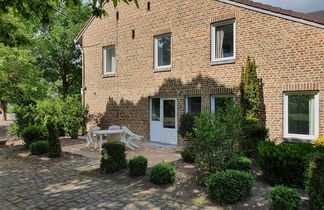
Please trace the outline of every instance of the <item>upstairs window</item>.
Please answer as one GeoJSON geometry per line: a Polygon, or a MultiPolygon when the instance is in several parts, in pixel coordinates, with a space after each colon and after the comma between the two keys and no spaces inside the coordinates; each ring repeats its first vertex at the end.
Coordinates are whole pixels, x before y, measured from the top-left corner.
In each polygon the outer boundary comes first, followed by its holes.
{"type": "Polygon", "coordinates": [[[212,44],[211,48],[212,52],[211,53],[212,63],[216,64],[221,63],[230,63],[235,61],[235,21],[233,20],[228,20],[230,21],[225,21],[213,24],[212,27],[212,38],[211,36],[212,44]]]}
{"type": "Polygon", "coordinates": [[[113,44],[112,46],[104,47],[104,53],[103,51],[104,61],[104,75],[114,75],[115,73],[115,47],[113,44]]]}
{"type": "Polygon", "coordinates": [[[154,40],[155,46],[155,70],[157,71],[170,70],[171,68],[171,34],[166,34],[164,35],[156,36],[154,40]]]}

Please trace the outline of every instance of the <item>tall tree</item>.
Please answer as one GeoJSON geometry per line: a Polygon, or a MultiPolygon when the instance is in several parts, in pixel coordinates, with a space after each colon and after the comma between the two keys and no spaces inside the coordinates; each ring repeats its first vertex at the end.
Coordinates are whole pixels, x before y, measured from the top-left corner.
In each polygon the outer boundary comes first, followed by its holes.
{"type": "Polygon", "coordinates": [[[53,24],[50,28],[38,33],[39,33],[35,41],[36,42],[34,51],[37,62],[36,62],[39,68],[42,72],[44,78],[54,86],[60,94],[62,94],[64,98],[68,95],[78,93],[81,87],[82,80],[81,57],[81,53],[79,49],[77,49],[73,40],[86,21],[87,21],[91,14],[91,9],[84,5],[73,9],[62,6],[57,8],[57,12],[53,19],[53,24]]]}

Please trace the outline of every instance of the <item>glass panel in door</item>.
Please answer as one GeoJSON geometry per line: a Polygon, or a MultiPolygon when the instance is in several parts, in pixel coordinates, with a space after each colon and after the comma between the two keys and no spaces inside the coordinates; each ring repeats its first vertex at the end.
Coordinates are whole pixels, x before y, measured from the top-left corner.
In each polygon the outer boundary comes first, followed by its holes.
{"type": "Polygon", "coordinates": [[[166,99],[164,100],[163,101],[163,128],[168,128],[175,129],[176,127],[176,104],[175,100],[170,100],[166,99]]]}

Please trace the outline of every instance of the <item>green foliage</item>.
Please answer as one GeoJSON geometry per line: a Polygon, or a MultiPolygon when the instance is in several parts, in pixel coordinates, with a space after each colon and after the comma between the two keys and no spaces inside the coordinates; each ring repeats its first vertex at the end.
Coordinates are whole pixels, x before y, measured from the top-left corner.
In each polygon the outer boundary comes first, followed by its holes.
{"type": "Polygon", "coordinates": [[[296,189],[286,187],[282,185],[278,185],[270,191],[270,196],[271,202],[270,200],[271,205],[271,209],[278,210],[298,210],[301,205],[302,202],[299,194],[296,189]]]}
{"type": "Polygon", "coordinates": [[[246,171],[248,172],[252,170],[252,162],[249,158],[245,157],[237,156],[233,156],[227,163],[227,164],[226,168],[229,169],[244,171],[246,171]]]}
{"type": "Polygon", "coordinates": [[[249,157],[256,157],[258,152],[258,145],[262,142],[266,141],[268,138],[268,130],[265,126],[258,122],[254,121],[248,121],[248,120],[243,123],[243,130],[242,128],[243,134],[241,138],[240,137],[239,143],[240,151],[244,153],[244,155],[248,156],[249,157]]]}
{"type": "Polygon", "coordinates": [[[324,135],[320,135],[314,142],[314,145],[317,147],[324,147],[324,135]]]}
{"type": "Polygon", "coordinates": [[[195,162],[195,153],[192,147],[186,147],[181,153],[182,159],[183,157],[184,162],[193,163],[195,162]]]}
{"type": "Polygon", "coordinates": [[[314,148],[312,145],[299,143],[300,144],[288,144],[284,143],[277,145],[273,142],[264,142],[259,148],[259,154],[257,162],[263,173],[265,177],[270,183],[275,184],[283,184],[289,186],[295,186],[302,187],[304,182],[305,169],[308,162],[309,155],[313,153],[320,152],[320,148],[314,148]]]}
{"type": "Polygon", "coordinates": [[[49,153],[49,157],[52,158],[60,157],[62,154],[62,152],[59,137],[59,131],[55,122],[51,117],[47,117],[46,122],[46,127],[48,134],[48,139],[49,153]]]}
{"type": "Polygon", "coordinates": [[[321,154],[317,154],[312,157],[311,158],[308,165],[306,173],[306,180],[305,182],[306,190],[310,197],[310,204],[313,210],[314,209],[324,209],[324,159],[324,155],[323,153],[321,154]]]}
{"type": "Polygon", "coordinates": [[[48,153],[49,149],[49,146],[47,141],[39,141],[32,143],[30,146],[30,151],[32,155],[39,155],[48,153]]]}
{"type": "Polygon", "coordinates": [[[114,173],[122,169],[127,167],[126,155],[125,150],[125,144],[119,141],[112,141],[105,144],[104,143],[102,148],[103,148],[100,167],[103,172],[108,173],[114,173]]]}
{"type": "Polygon", "coordinates": [[[29,148],[32,143],[40,141],[45,140],[48,138],[46,130],[43,126],[39,126],[35,125],[34,126],[30,126],[25,128],[22,132],[22,139],[24,140],[26,148],[29,148]]]}
{"type": "Polygon", "coordinates": [[[247,60],[245,66],[242,66],[241,81],[240,87],[241,95],[241,100],[240,100],[242,108],[242,112],[244,117],[244,119],[259,122],[261,118],[260,108],[261,102],[261,89],[259,81],[257,77],[257,67],[255,59],[251,60],[251,58],[247,56],[247,60]]]}
{"type": "Polygon", "coordinates": [[[137,156],[129,160],[128,167],[129,171],[129,175],[132,176],[138,176],[145,175],[148,163],[147,158],[146,158],[142,156],[137,156]]]}
{"type": "Polygon", "coordinates": [[[179,134],[182,138],[186,139],[188,134],[190,134],[194,133],[194,116],[196,115],[189,113],[185,113],[181,115],[179,128],[178,131],[179,134]]]}
{"type": "Polygon", "coordinates": [[[242,119],[240,109],[237,105],[236,107],[232,102],[228,104],[224,110],[220,110],[220,112],[215,112],[211,113],[206,111],[201,113],[198,117],[195,118],[195,126],[194,135],[189,135],[190,141],[195,151],[195,162],[198,169],[203,173],[207,172],[210,173],[223,169],[226,165],[226,162],[238,151],[237,146],[238,139],[240,138],[242,133],[241,128],[242,119]]]}
{"type": "Polygon", "coordinates": [[[207,178],[206,182],[208,190],[209,195],[214,199],[219,202],[226,203],[234,203],[239,201],[246,197],[249,193],[252,187],[253,183],[253,177],[251,173],[242,171],[234,170],[228,170],[224,171],[218,171],[212,174],[207,178]]]}
{"type": "Polygon", "coordinates": [[[170,184],[174,182],[176,178],[176,172],[174,166],[170,164],[162,163],[160,163],[156,165],[151,169],[150,177],[150,181],[156,184],[160,184],[161,185],[166,184],[170,184]]]}

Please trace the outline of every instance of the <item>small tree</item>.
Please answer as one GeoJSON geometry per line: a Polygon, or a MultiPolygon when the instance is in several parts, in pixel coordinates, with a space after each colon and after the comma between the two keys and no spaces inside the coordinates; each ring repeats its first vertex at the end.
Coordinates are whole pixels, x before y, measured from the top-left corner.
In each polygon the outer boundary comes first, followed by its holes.
{"type": "Polygon", "coordinates": [[[53,119],[48,117],[46,120],[46,126],[48,134],[48,139],[49,153],[49,157],[51,158],[60,157],[62,154],[62,152],[59,137],[59,132],[56,124],[53,119]]]}
{"type": "Polygon", "coordinates": [[[241,81],[240,87],[241,95],[241,99],[242,113],[245,119],[249,121],[256,121],[260,122],[261,120],[261,113],[260,109],[261,103],[261,93],[260,95],[261,87],[259,81],[257,77],[257,68],[256,61],[255,59],[251,60],[251,59],[248,55],[247,60],[245,66],[242,66],[241,81]]]}

